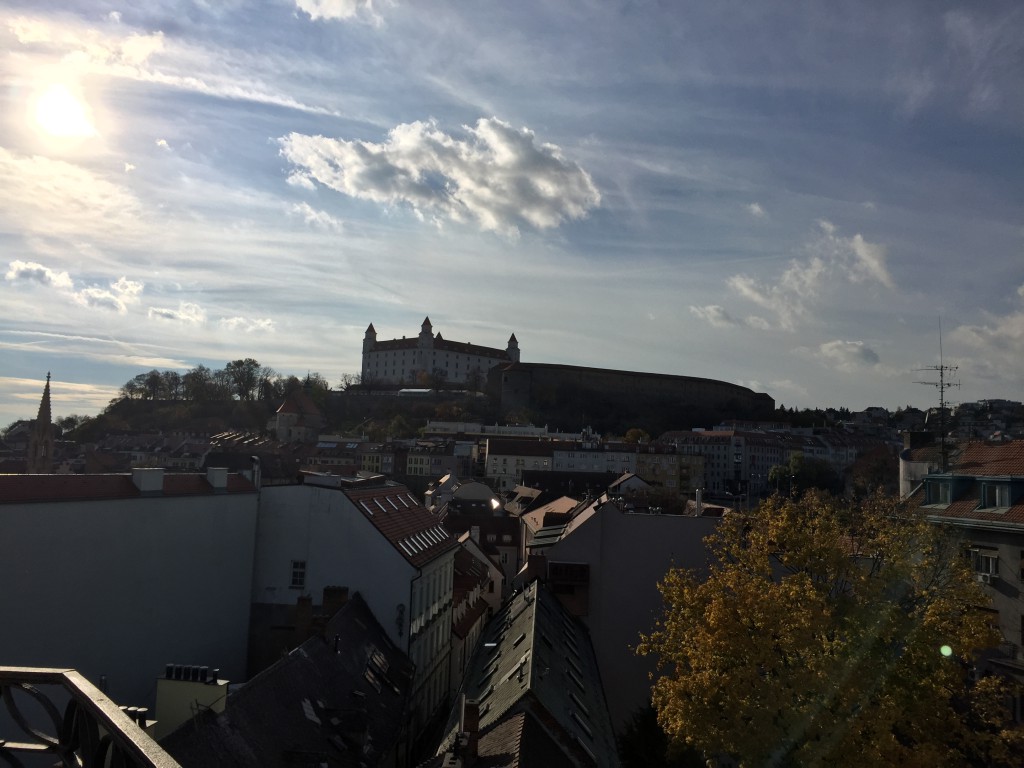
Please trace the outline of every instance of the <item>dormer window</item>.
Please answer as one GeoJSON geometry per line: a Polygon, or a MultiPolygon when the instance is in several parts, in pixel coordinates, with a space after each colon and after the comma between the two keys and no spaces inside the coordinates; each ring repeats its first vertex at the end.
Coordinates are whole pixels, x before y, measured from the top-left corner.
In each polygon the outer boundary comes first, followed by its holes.
{"type": "Polygon", "coordinates": [[[985,508],[1007,508],[1011,505],[1010,494],[1011,489],[1009,483],[1001,482],[982,482],[981,506],[985,508]]]}
{"type": "Polygon", "coordinates": [[[946,479],[942,481],[934,481],[926,483],[926,504],[947,506],[951,503],[952,493],[952,483],[946,479]]]}

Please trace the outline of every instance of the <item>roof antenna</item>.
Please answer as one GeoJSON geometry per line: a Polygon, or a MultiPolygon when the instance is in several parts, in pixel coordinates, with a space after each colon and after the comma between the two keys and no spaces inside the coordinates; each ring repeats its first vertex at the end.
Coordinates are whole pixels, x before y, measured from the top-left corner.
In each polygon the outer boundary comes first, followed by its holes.
{"type": "Polygon", "coordinates": [[[946,473],[948,469],[948,448],[946,442],[945,420],[946,408],[945,390],[952,387],[960,387],[960,381],[946,381],[947,375],[951,376],[957,372],[958,366],[945,365],[943,356],[941,318],[939,318],[939,333],[940,361],[939,365],[928,366],[914,370],[921,371],[931,371],[938,372],[938,381],[915,381],[914,383],[933,386],[939,389],[939,418],[940,440],[941,472],[946,473]]]}

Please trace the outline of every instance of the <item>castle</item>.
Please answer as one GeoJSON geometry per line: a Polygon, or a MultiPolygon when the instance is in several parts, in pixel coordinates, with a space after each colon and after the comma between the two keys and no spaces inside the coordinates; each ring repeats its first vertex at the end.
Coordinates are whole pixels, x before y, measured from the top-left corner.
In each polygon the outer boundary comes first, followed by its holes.
{"type": "Polygon", "coordinates": [[[451,384],[463,384],[478,388],[483,387],[491,368],[498,365],[519,362],[520,353],[516,337],[512,333],[505,350],[443,339],[439,331],[435,336],[428,316],[424,321],[418,337],[378,341],[376,331],[372,323],[368,326],[363,340],[361,377],[364,384],[433,386],[441,381],[451,384]]]}

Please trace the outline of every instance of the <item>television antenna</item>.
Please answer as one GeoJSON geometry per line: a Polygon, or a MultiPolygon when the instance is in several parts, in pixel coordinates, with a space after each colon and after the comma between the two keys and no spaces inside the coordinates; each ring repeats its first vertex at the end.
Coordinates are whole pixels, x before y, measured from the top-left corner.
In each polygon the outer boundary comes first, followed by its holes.
{"type": "Polygon", "coordinates": [[[918,371],[930,371],[938,374],[938,381],[924,381],[919,380],[914,383],[936,387],[939,391],[939,420],[940,442],[941,470],[944,473],[948,471],[948,448],[946,442],[946,400],[945,396],[947,388],[960,387],[960,380],[953,381],[949,380],[958,371],[958,366],[945,364],[943,355],[941,321],[940,319],[939,328],[940,364],[914,369],[918,371]]]}

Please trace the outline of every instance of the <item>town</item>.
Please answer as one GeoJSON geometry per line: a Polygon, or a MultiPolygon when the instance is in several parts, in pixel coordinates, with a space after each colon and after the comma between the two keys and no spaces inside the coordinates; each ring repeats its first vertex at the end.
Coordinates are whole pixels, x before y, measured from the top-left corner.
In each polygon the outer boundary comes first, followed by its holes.
{"type": "MultiPolygon", "coordinates": [[[[333,387],[320,376],[280,377],[247,358],[228,363],[223,371],[143,372],[98,416],[59,418],[60,384],[46,375],[35,419],[16,421],[0,435],[0,610],[8,620],[0,637],[0,683],[13,719],[0,722],[0,758],[45,752],[56,760],[102,746],[136,765],[628,766],[638,741],[647,741],[657,658],[636,651],[655,631],[666,607],[660,584],[674,568],[706,580],[717,566],[708,541],[739,520],[822,494],[855,502],[885,492],[934,528],[952,531],[988,604],[981,608],[999,639],[991,647],[960,649],[965,680],[994,676],[1016,681],[1024,669],[1024,405],[1003,399],[928,408],[788,411],[767,394],[709,379],[522,362],[515,333],[501,349],[445,340],[426,318],[417,336],[380,341],[372,323],[364,336],[361,370],[333,387]],[[25,726],[29,699],[74,703],[51,738],[25,726]]],[[[694,753],[692,765],[727,755],[694,753]]],[[[1019,695],[1008,720],[1021,719],[1019,695]]]]}

